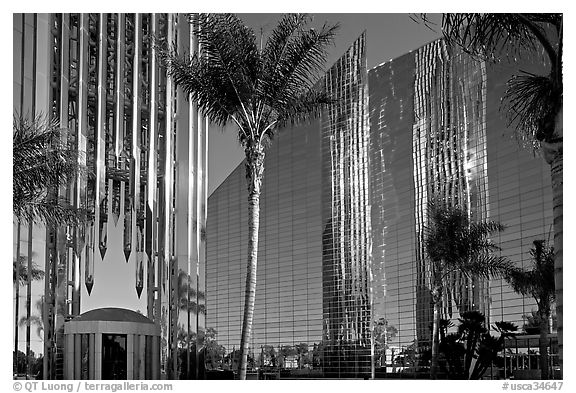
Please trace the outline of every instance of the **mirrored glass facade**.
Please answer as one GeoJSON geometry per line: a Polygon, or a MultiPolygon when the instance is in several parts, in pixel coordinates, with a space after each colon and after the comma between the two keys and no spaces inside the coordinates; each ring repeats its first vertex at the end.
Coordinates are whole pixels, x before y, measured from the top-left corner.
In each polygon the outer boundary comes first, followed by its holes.
{"type": "MultiPolygon", "coordinates": [[[[259,261],[257,275],[257,286],[250,357],[252,362],[249,367],[278,372],[278,368],[299,368],[296,346],[300,347],[302,367],[316,362],[315,370],[320,366],[323,319],[322,308],[322,243],[321,144],[319,121],[279,133],[267,151],[260,206],[259,261]]],[[[206,327],[215,329],[217,345],[224,347],[217,360],[210,363],[212,368],[233,369],[237,367],[235,357],[239,348],[243,310],[244,288],[246,274],[248,206],[244,165],[240,164],[208,199],[206,283],[207,313],[206,327]]]]}
{"type": "Polygon", "coordinates": [[[370,263],[371,259],[370,206],[368,187],[368,149],[369,145],[368,112],[368,95],[365,42],[363,34],[326,74],[325,88],[337,102],[322,117],[322,220],[323,314],[324,374],[328,377],[339,377],[369,375],[371,368],[371,323],[372,319],[370,263]]]}
{"type": "MultiPolygon", "coordinates": [[[[515,140],[501,110],[501,100],[511,73],[518,65],[491,65],[476,61],[439,40],[366,72],[363,35],[327,73],[322,82],[340,101],[317,122],[280,132],[267,154],[261,202],[261,218],[257,296],[249,367],[282,377],[364,377],[383,372],[428,372],[423,356],[430,346],[432,313],[429,264],[425,256],[423,230],[428,222],[427,203],[434,195],[466,208],[472,220],[497,220],[507,227],[493,239],[502,249],[501,253],[525,268],[531,265],[529,250],[534,239],[550,239],[552,218],[550,176],[545,162],[515,140]]],[[[239,347],[247,249],[247,201],[243,163],[209,197],[207,233],[207,328],[213,328],[220,361],[209,363],[212,368],[236,369],[234,352],[239,347]]],[[[443,309],[444,317],[455,319],[464,311],[474,309],[485,313],[490,323],[503,320],[523,326],[525,317],[537,308],[532,298],[518,296],[503,280],[469,279],[455,274],[449,278],[443,309]]],[[[535,69],[536,65],[522,64],[522,68],[535,69]]]]}
{"type": "Polygon", "coordinates": [[[43,375],[45,379],[63,378],[63,328],[66,321],[81,313],[104,305],[125,307],[139,311],[161,326],[161,371],[163,376],[176,379],[202,377],[197,341],[204,330],[205,291],[204,286],[206,195],[207,122],[181,90],[176,87],[157,58],[152,36],[176,44],[180,53],[198,52],[198,43],[191,31],[189,16],[184,14],[13,14],[14,56],[14,113],[29,117],[42,114],[68,130],[62,138],[78,152],[79,166],[86,168],[71,185],[52,192],[66,204],[88,211],[85,226],[64,228],[14,225],[14,256],[16,271],[23,262],[29,267],[36,265],[44,271],[44,278],[15,286],[15,321],[24,318],[42,318],[42,328],[37,335],[34,327],[16,328],[13,350],[44,355],[43,375]]]}
{"type": "MultiPolygon", "coordinates": [[[[374,321],[383,320],[396,329],[385,350],[383,363],[389,364],[389,371],[407,369],[417,371],[422,364],[419,356],[430,347],[432,314],[429,263],[426,259],[423,246],[423,229],[427,222],[427,203],[436,196],[464,207],[473,220],[497,220],[508,228],[493,239],[502,249],[501,254],[508,257],[520,266],[531,266],[529,251],[534,239],[550,239],[552,219],[550,177],[546,164],[529,149],[522,148],[507,125],[500,101],[513,68],[505,65],[489,65],[476,61],[454,48],[448,48],[440,39],[392,61],[369,71],[370,105],[370,172],[373,248],[374,321]]],[[[519,296],[502,280],[487,281],[454,275],[448,280],[443,313],[445,318],[458,318],[460,312],[473,309],[483,312],[490,322],[504,320],[513,322],[520,327],[524,324],[523,317],[536,309],[533,299],[519,296]]]]}
{"type": "MultiPolygon", "coordinates": [[[[266,154],[260,210],[260,232],[257,286],[249,369],[258,369],[276,376],[332,376],[336,377],[370,375],[370,253],[367,163],[368,155],[367,102],[365,39],[363,34],[327,73],[322,82],[340,103],[317,120],[278,133],[266,154]]],[[[236,369],[234,353],[239,348],[243,307],[247,236],[247,200],[244,165],[240,164],[209,198],[207,233],[207,327],[215,329],[217,342],[224,350],[220,362],[211,362],[211,368],[236,369]]]]}

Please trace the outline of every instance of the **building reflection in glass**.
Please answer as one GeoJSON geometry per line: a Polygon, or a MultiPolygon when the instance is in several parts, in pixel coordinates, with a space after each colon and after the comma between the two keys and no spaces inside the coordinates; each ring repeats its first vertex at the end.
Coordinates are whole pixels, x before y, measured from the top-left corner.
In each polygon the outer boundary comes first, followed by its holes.
{"type": "MultiPolygon", "coordinates": [[[[376,338],[378,342],[378,367],[387,367],[387,371],[424,371],[431,333],[432,311],[428,264],[423,247],[423,229],[427,224],[427,201],[437,197],[466,208],[472,220],[497,220],[508,226],[495,240],[502,248],[502,253],[520,266],[530,263],[528,251],[534,238],[547,238],[551,221],[549,175],[543,161],[520,149],[498,110],[512,66],[494,66],[475,61],[439,40],[366,72],[363,35],[327,73],[323,83],[340,101],[318,121],[280,133],[267,154],[261,205],[260,258],[250,365],[271,377],[300,375],[341,377],[370,375],[376,338]]],[[[248,217],[242,164],[213,193],[209,200],[207,286],[207,326],[214,330],[215,341],[208,345],[211,368],[234,369],[240,338],[248,217]]],[[[444,316],[455,319],[465,310],[480,309],[491,321],[508,320],[522,326],[524,314],[535,306],[532,300],[518,296],[501,280],[486,281],[453,275],[446,286],[444,316]]]]}
{"type": "MultiPolygon", "coordinates": [[[[253,371],[259,370],[269,378],[288,376],[324,376],[369,375],[370,369],[369,219],[367,185],[367,144],[365,36],[363,34],[331,69],[321,83],[343,102],[331,112],[324,113],[320,119],[280,132],[267,152],[261,199],[258,280],[251,347],[248,365],[253,371]]],[[[207,233],[207,326],[214,330],[216,343],[206,343],[204,347],[212,368],[234,370],[240,341],[247,237],[247,208],[244,165],[240,164],[209,198],[207,233]]]]}
{"type": "MultiPolygon", "coordinates": [[[[549,176],[541,161],[521,149],[512,137],[500,112],[500,103],[511,68],[504,66],[490,66],[475,60],[439,40],[369,71],[370,101],[370,168],[373,248],[374,320],[384,319],[398,330],[386,348],[388,369],[418,371],[422,356],[429,348],[432,316],[429,267],[423,248],[423,228],[427,225],[427,202],[438,197],[450,203],[464,206],[473,220],[497,220],[508,228],[494,240],[502,246],[502,253],[521,266],[528,263],[530,242],[537,238],[546,239],[551,221],[550,214],[545,206],[550,203],[549,176]],[[531,173],[532,181],[523,172],[531,173]]],[[[534,306],[531,299],[519,297],[501,280],[487,281],[452,275],[445,293],[444,318],[457,318],[462,311],[475,308],[487,315],[489,321],[508,320],[522,326],[522,314],[534,306]]]]}
{"type": "Polygon", "coordinates": [[[365,35],[362,35],[325,75],[325,89],[337,100],[325,113],[322,119],[322,220],[324,229],[322,242],[323,290],[323,317],[324,371],[327,376],[340,377],[370,373],[371,337],[371,284],[370,269],[371,249],[370,226],[370,207],[368,191],[368,151],[369,131],[367,121],[367,101],[368,97],[365,49],[365,35]]]}

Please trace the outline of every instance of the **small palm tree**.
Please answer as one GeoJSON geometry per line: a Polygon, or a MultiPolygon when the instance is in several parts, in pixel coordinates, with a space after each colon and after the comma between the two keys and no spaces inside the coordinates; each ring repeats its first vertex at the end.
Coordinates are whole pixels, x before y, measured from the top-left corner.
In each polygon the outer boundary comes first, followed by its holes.
{"type": "MultiPolygon", "coordinates": [[[[16,260],[13,261],[13,283],[15,287],[18,281],[20,286],[25,285],[28,281],[28,275],[27,256],[20,256],[20,262],[18,265],[16,260]]],[[[34,281],[43,279],[45,274],[43,270],[39,266],[33,262],[30,275],[31,280],[34,281]]]]}
{"type": "Polygon", "coordinates": [[[374,350],[378,365],[381,367],[386,365],[386,351],[389,347],[391,341],[397,336],[398,330],[395,326],[389,324],[388,319],[381,317],[376,322],[374,326],[373,331],[374,350]]]}
{"type": "Polygon", "coordinates": [[[500,248],[490,240],[489,236],[505,229],[500,223],[492,221],[482,222],[470,222],[467,212],[458,206],[454,207],[434,202],[429,204],[429,216],[430,224],[426,227],[425,240],[425,249],[431,263],[431,273],[433,312],[431,378],[435,379],[437,375],[439,347],[439,333],[444,290],[446,279],[452,274],[457,272],[467,277],[483,277],[487,279],[496,276],[502,276],[512,268],[512,262],[495,254],[500,248]]]}
{"type": "Polygon", "coordinates": [[[512,270],[505,278],[516,292],[525,296],[529,295],[535,299],[538,308],[537,312],[540,336],[539,342],[541,379],[549,379],[548,366],[548,338],[549,322],[552,310],[552,306],[555,296],[554,269],[554,251],[552,247],[548,247],[544,240],[535,240],[531,249],[530,254],[532,258],[533,265],[532,269],[527,271],[518,268],[512,270]]]}
{"type": "Polygon", "coordinates": [[[192,287],[187,273],[183,270],[179,268],[177,283],[177,292],[178,306],[179,310],[186,311],[193,314],[206,314],[206,308],[204,304],[200,304],[194,300],[201,300],[205,299],[205,295],[203,291],[198,291],[192,287]]]}
{"type": "Polygon", "coordinates": [[[15,321],[14,338],[14,352],[18,351],[19,332],[18,325],[19,327],[20,292],[20,287],[26,285],[29,279],[32,281],[40,280],[44,278],[45,273],[32,260],[30,274],[28,272],[28,256],[21,256],[13,260],[13,282],[15,293],[15,299],[14,304],[15,314],[14,323],[15,321]]]}
{"type": "Polygon", "coordinates": [[[542,151],[544,160],[550,165],[553,201],[556,302],[558,325],[559,358],[562,365],[563,349],[563,300],[562,293],[563,271],[563,77],[562,73],[563,55],[563,14],[481,14],[463,13],[461,14],[444,14],[442,21],[443,34],[449,43],[457,45],[469,54],[488,61],[499,61],[506,58],[531,58],[544,56],[547,61],[548,70],[546,74],[538,75],[520,71],[508,81],[508,88],[503,98],[507,104],[507,115],[511,124],[515,124],[517,135],[542,151]]]}
{"type": "Polygon", "coordinates": [[[18,222],[39,223],[55,225],[75,223],[79,220],[78,211],[68,207],[51,194],[53,190],[68,183],[78,172],[77,152],[66,145],[61,138],[64,130],[60,128],[56,120],[52,121],[48,120],[46,116],[40,115],[32,119],[24,116],[15,116],[13,120],[13,214],[18,222]]]}
{"type": "Polygon", "coordinates": [[[36,326],[36,332],[39,338],[43,341],[44,321],[44,296],[43,296],[37,300],[35,304],[35,307],[38,313],[35,315],[31,315],[28,317],[25,316],[20,319],[18,324],[21,327],[29,325],[32,326],[36,326]]]}
{"type": "Polygon", "coordinates": [[[238,128],[238,138],[245,152],[245,165],[248,190],[249,228],[248,255],[246,287],[240,351],[239,378],[245,380],[248,351],[253,318],[256,282],[259,218],[259,204],[264,167],[265,150],[277,130],[288,124],[317,113],[325,105],[331,102],[327,94],[313,88],[326,59],[328,45],[332,44],[337,26],[325,25],[318,30],[305,28],[312,18],[301,14],[291,14],[283,16],[264,44],[258,43],[254,32],[233,14],[202,14],[193,16],[195,28],[202,54],[191,56],[179,56],[173,48],[159,51],[176,83],[197,103],[204,115],[217,125],[225,125],[231,122],[238,128]]]}

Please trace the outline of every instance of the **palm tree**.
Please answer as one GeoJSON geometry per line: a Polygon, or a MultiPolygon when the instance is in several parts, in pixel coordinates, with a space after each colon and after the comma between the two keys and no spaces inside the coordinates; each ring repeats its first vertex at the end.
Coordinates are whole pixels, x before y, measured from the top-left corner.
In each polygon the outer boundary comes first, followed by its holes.
{"type": "Polygon", "coordinates": [[[36,309],[39,313],[36,315],[24,316],[19,320],[18,325],[21,327],[31,325],[29,326],[36,325],[36,332],[39,338],[43,341],[44,321],[44,302],[45,298],[43,296],[37,300],[35,304],[36,309]]]}
{"type": "Polygon", "coordinates": [[[205,295],[203,291],[197,291],[190,283],[189,276],[183,269],[179,269],[177,281],[177,289],[178,309],[184,311],[197,315],[202,314],[206,315],[206,306],[195,301],[196,300],[205,300],[205,295]]]}
{"type": "Polygon", "coordinates": [[[449,43],[457,45],[473,56],[490,61],[498,61],[507,57],[521,57],[530,58],[543,56],[547,59],[548,71],[544,76],[520,71],[508,81],[508,87],[504,97],[507,107],[507,114],[510,124],[515,124],[516,134],[541,150],[544,159],[550,165],[553,200],[555,292],[558,327],[559,358],[562,365],[563,353],[563,168],[563,79],[562,74],[563,52],[563,14],[473,14],[444,14],[442,20],[442,28],[444,36],[449,43]]]}
{"type": "Polygon", "coordinates": [[[13,214],[18,222],[39,223],[54,225],[69,224],[75,223],[79,220],[78,212],[62,203],[53,194],[53,190],[68,183],[78,172],[77,152],[62,141],[61,137],[65,130],[61,129],[56,120],[51,121],[45,116],[39,115],[32,119],[22,115],[13,117],[13,214]]]}
{"type": "MultiPolygon", "coordinates": [[[[13,261],[13,283],[15,287],[18,281],[20,286],[25,285],[28,281],[28,268],[26,263],[28,258],[25,256],[20,256],[20,262],[19,267],[16,260],[13,261]]],[[[41,280],[45,274],[43,270],[39,268],[39,266],[33,262],[31,272],[31,277],[30,277],[32,281],[41,280]]]]}
{"type": "Polygon", "coordinates": [[[499,223],[494,221],[480,222],[471,222],[465,209],[432,202],[429,206],[429,224],[426,228],[425,239],[425,249],[431,263],[431,290],[433,306],[433,317],[431,367],[431,378],[435,379],[437,375],[439,347],[439,334],[442,305],[446,279],[454,273],[459,273],[467,277],[483,277],[487,279],[491,277],[503,275],[513,267],[510,261],[494,254],[500,249],[488,238],[491,234],[501,231],[505,228],[499,223]]]}
{"type": "Polygon", "coordinates": [[[499,333],[499,337],[492,336],[485,322],[485,317],[480,311],[472,310],[461,313],[457,333],[446,334],[441,342],[441,346],[446,362],[447,370],[452,378],[463,379],[480,379],[497,358],[498,354],[504,347],[504,339],[511,336],[517,331],[517,326],[509,322],[504,321],[496,322],[492,328],[499,333]]]}
{"type": "Polygon", "coordinates": [[[524,296],[529,295],[535,299],[538,308],[537,312],[540,336],[539,342],[541,378],[548,379],[548,335],[550,315],[555,294],[554,271],[554,251],[552,247],[548,247],[544,240],[535,240],[530,251],[533,263],[532,269],[527,271],[518,268],[511,271],[505,278],[516,292],[524,296]]]}
{"type": "Polygon", "coordinates": [[[398,330],[395,326],[389,324],[388,320],[384,317],[380,317],[376,322],[373,329],[373,334],[375,351],[376,357],[378,360],[379,367],[386,366],[386,351],[389,347],[390,342],[397,336],[398,330]]]}
{"type": "Polygon", "coordinates": [[[174,80],[198,105],[203,114],[216,124],[223,126],[233,121],[238,129],[238,138],[245,153],[245,166],[248,190],[249,230],[246,288],[241,340],[239,373],[240,379],[245,379],[249,340],[251,333],[256,285],[259,215],[259,203],[264,167],[265,150],[277,130],[290,123],[294,123],[308,116],[317,114],[322,107],[332,102],[326,93],[312,88],[326,59],[327,46],[332,43],[338,25],[324,25],[318,30],[305,28],[312,18],[301,14],[291,14],[283,16],[264,44],[262,38],[258,44],[255,33],[233,14],[203,14],[194,16],[194,27],[201,51],[201,55],[181,56],[173,49],[158,50],[174,80]]]}
{"type": "MultiPolygon", "coordinates": [[[[14,332],[14,350],[16,354],[18,350],[19,332],[18,328],[20,301],[20,286],[24,286],[29,282],[43,279],[45,274],[33,261],[28,261],[28,256],[18,256],[20,257],[13,260],[13,283],[15,291],[15,301],[14,305],[15,311],[15,324],[16,324],[14,332]],[[30,278],[28,272],[28,263],[30,263],[30,278]]],[[[19,242],[19,233],[17,242],[19,242]]],[[[16,254],[20,254],[18,250],[16,254]]]]}

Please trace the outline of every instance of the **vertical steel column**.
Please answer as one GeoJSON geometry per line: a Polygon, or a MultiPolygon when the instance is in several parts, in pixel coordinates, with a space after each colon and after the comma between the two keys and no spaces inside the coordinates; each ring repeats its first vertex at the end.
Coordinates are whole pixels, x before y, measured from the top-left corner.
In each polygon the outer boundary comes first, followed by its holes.
{"type": "MultiPolygon", "coordinates": [[[[54,102],[60,96],[52,90],[59,89],[57,65],[60,59],[55,56],[59,49],[56,42],[59,38],[57,32],[54,36],[52,29],[52,16],[48,14],[38,14],[34,16],[35,32],[35,56],[33,60],[34,64],[34,92],[33,111],[34,115],[43,114],[48,122],[57,119],[59,106],[54,102]]],[[[45,251],[45,290],[44,303],[47,311],[44,315],[44,328],[45,340],[51,342],[49,357],[51,357],[50,366],[58,365],[61,369],[62,364],[57,362],[63,359],[54,356],[60,355],[63,348],[62,334],[57,332],[58,327],[56,323],[57,305],[58,300],[57,296],[58,274],[56,255],[56,228],[48,226],[45,233],[46,246],[45,251]]],[[[49,191],[49,198],[57,198],[58,189],[49,191]]],[[[57,369],[51,369],[48,378],[55,378],[57,369]]],[[[30,345],[28,326],[27,327],[27,345],[30,345]]],[[[32,302],[31,293],[27,302],[32,302]]],[[[38,227],[34,232],[43,231],[38,227]]],[[[29,276],[29,285],[31,285],[31,277],[29,276]]],[[[31,229],[30,235],[34,234],[31,229]]]]}
{"type": "Polygon", "coordinates": [[[156,56],[156,49],[151,43],[151,39],[156,36],[158,19],[158,14],[151,14],[150,20],[149,37],[150,42],[149,47],[150,51],[149,68],[149,99],[148,146],[147,179],[146,222],[146,253],[148,257],[148,290],[148,299],[147,310],[148,317],[154,320],[159,319],[159,314],[157,315],[155,300],[157,296],[158,286],[156,278],[157,247],[156,243],[157,233],[157,207],[156,203],[157,183],[157,153],[158,123],[157,92],[158,84],[157,80],[158,68],[156,56]]]}
{"type": "Polygon", "coordinates": [[[65,352],[64,360],[65,360],[65,370],[64,379],[74,379],[74,361],[75,355],[74,338],[75,334],[71,333],[66,335],[65,352]]]}
{"type": "MultiPolygon", "coordinates": [[[[28,32],[28,36],[32,36],[32,43],[31,47],[32,55],[27,59],[31,59],[30,63],[32,63],[30,101],[25,100],[25,103],[31,102],[30,109],[32,118],[36,117],[36,75],[37,53],[37,15],[26,15],[25,17],[31,26],[24,29],[24,35],[28,32]]],[[[29,379],[30,367],[29,361],[30,347],[30,328],[31,306],[31,275],[27,274],[26,306],[26,315],[27,321],[25,334],[26,356],[26,379],[29,379]]],[[[32,237],[33,231],[32,226],[32,222],[28,222],[27,254],[27,271],[30,272],[32,268],[32,237]]],[[[45,266],[46,272],[49,272],[50,265],[47,257],[45,266]]],[[[48,292],[50,288],[48,278],[45,281],[45,288],[48,292]]],[[[45,302],[43,310],[48,311],[47,306],[45,302]]],[[[44,322],[48,322],[45,313],[44,322]]]]}
{"type": "Polygon", "coordinates": [[[127,334],[126,348],[127,362],[127,370],[126,368],[127,373],[126,378],[127,380],[131,380],[135,379],[134,370],[134,339],[135,335],[133,334],[127,334]]]}
{"type": "Polygon", "coordinates": [[[140,358],[140,336],[139,334],[135,334],[134,336],[133,334],[133,377],[135,380],[139,380],[144,379],[140,374],[140,364],[144,360],[140,358]]]}
{"type": "Polygon", "coordinates": [[[150,341],[152,346],[151,351],[151,358],[146,360],[151,363],[151,374],[150,379],[156,380],[160,379],[159,358],[160,357],[159,350],[160,343],[159,342],[159,337],[153,334],[150,341]]]}
{"type": "Polygon", "coordinates": [[[138,379],[143,380],[147,379],[146,372],[145,373],[146,367],[146,336],[143,334],[141,334],[137,336],[139,340],[138,347],[138,351],[139,365],[138,374],[139,372],[138,379]]]}
{"type": "Polygon", "coordinates": [[[96,179],[95,184],[95,215],[94,219],[95,225],[98,225],[98,242],[101,258],[104,259],[107,247],[107,191],[106,168],[106,143],[105,139],[106,135],[106,112],[107,90],[106,84],[107,78],[107,14],[101,13],[99,16],[97,63],[97,88],[96,92],[97,100],[97,109],[95,131],[94,135],[95,151],[94,163],[96,179]]]}
{"type": "MultiPolygon", "coordinates": [[[[193,331],[191,321],[191,306],[192,302],[191,295],[191,268],[193,261],[194,234],[192,232],[192,224],[196,214],[194,209],[192,196],[195,190],[190,190],[190,186],[193,182],[194,159],[193,152],[194,137],[190,130],[190,126],[193,120],[190,108],[189,96],[180,88],[176,89],[176,116],[177,120],[175,133],[176,175],[174,182],[176,186],[175,205],[176,214],[175,219],[176,236],[175,240],[176,246],[176,260],[178,283],[175,296],[178,307],[177,327],[183,326],[185,332],[184,341],[178,344],[185,350],[185,360],[181,371],[187,380],[191,374],[190,366],[191,346],[190,338],[193,331]]],[[[185,53],[190,46],[190,30],[186,15],[181,14],[177,15],[177,30],[176,45],[179,53],[185,53]]]]}
{"type": "MultiPolygon", "coordinates": [[[[172,377],[177,380],[179,376],[177,367],[178,361],[177,334],[178,334],[177,323],[177,306],[174,295],[177,283],[172,270],[174,258],[172,243],[172,216],[173,212],[172,205],[172,192],[173,150],[172,142],[174,107],[174,87],[172,77],[167,76],[166,81],[166,108],[165,117],[166,122],[163,164],[164,162],[164,180],[163,184],[164,206],[163,208],[165,213],[164,220],[164,278],[168,283],[168,296],[166,296],[166,303],[168,310],[168,316],[169,323],[168,330],[171,335],[169,342],[171,353],[171,361],[172,377]]],[[[167,33],[167,43],[170,45],[175,40],[174,23],[174,14],[168,14],[167,33]]]]}
{"type": "Polygon", "coordinates": [[[74,341],[74,374],[73,379],[81,379],[82,371],[82,335],[79,333],[73,333],[74,341]]]}
{"type": "MultiPolygon", "coordinates": [[[[116,54],[115,73],[115,90],[114,94],[115,116],[115,121],[113,137],[114,166],[115,170],[120,170],[124,169],[123,144],[125,132],[124,125],[125,117],[124,110],[125,104],[124,83],[125,49],[125,16],[122,12],[116,15],[116,43],[115,50],[116,54]]],[[[116,177],[112,181],[112,215],[114,222],[116,226],[121,213],[122,185],[122,181],[116,177]]]]}
{"type": "MultiPolygon", "coordinates": [[[[162,337],[161,344],[161,363],[168,378],[172,378],[171,367],[169,363],[170,355],[170,334],[169,329],[170,321],[169,317],[170,313],[169,309],[167,292],[169,288],[168,276],[165,273],[165,243],[166,225],[165,180],[165,171],[166,134],[167,120],[169,116],[167,112],[167,101],[166,90],[169,83],[166,74],[166,67],[161,63],[159,63],[158,81],[157,124],[158,145],[157,170],[157,193],[158,197],[157,206],[157,226],[156,243],[157,251],[156,255],[157,261],[156,283],[157,291],[157,308],[156,321],[161,325],[160,333],[162,337]]],[[[158,14],[157,34],[162,37],[167,37],[168,31],[167,25],[168,21],[168,14],[158,14]]]]}
{"type": "Polygon", "coordinates": [[[136,269],[135,273],[136,279],[136,290],[139,298],[144,285],[144,266],[143,262],[144,252],[144,225],[143,218],[140,214],[142,209],[140,197],[141,163],[140,135],[141,129],[141,99],[140,95],[141,77],[140,67],[141,57],[142,25],[142,15],[136,13],[134,27],[134,53],[133,66],[132,115],[133,119],[132,130],[132,154],[131,173],[133,173],[133,180],[131,189],[133,198],[132,213],[136,218],[136,269]]]}
{"type": "MultiPolygon", "coordinates": [[[[70,14],[62,14],[61,18],[60,35],[60,80],[59,115],[60,127],[64,129],[70,129],[69,118],[70,76],[70,14]]],[[[66,300],[71,300],[71,310],[66,306],[66,314],[79,315],[79,293],[77,285],[79,282],[79,276],[74,274],[74,259],[69,257],[68,246],[68,242],[69,234],[72,229],[71,225],[59,228],[57,238],[58,248],[57,253],[57,257],[66,272],[64,293],[58,296],[64,296],[66,300]]],[[[73,187],[63,187],[61,192],[65,197],[67,203],[73,203],[73,187]]],[[[70,145],[74,137],[71,134],[75,131],[71,128],[64,137],[64,142],[70,145]]]]}
{"type": "MultiPolygon", "coordinates": [[[[70,77],[70,58],[69,54],[70,48],[70,14],[62,14],[59,29],[55,34],[59,34],[59,44],[60,62],[59,79],[60,93],[58,98],[59,108],[59,121],[61,129],[69,129],[69,95],[70,85],[69,81],[70,77]]],[[[57,240],[57,257],[58,262],[63,268],[64,282],[58,284],[63,286],[62,291],[58,296],[63,297],[66,301],[70,299],[72,304],[72,309],[74,309],[74,280],[73,271],[74,261],[68,258],[67,233],[70,227],[64,226],[58,229],[57,240]]],[[[61,192],[67,203],[71,203],[71,197],[72,187],[62,187],[61,192]]],[[[70,135],[63,135],[63,142],[69,144],[70,135]]],[[[66,304],[65,315],[72,311],[66,304]]]]}
{"type": "Polygon", "coordinates": [[[125,103],[124,84],[125,48],[125,14],[119,13],[117,16],[116,69],[116,89],[115,93],[116,117],[116,122],[114,138],[114,150],[116,165],[118,169],[121,158],[121,154],[123,149],[123,139],[125,134],[124,125],[124,107],[125,103]]]}
{"type": "Polygon", "coordinates": [[[102,344],[102,333],[95,333],[94,346],[94,379],[98,380],[102,379],[102,349],[103,351],[102,344]]]}
{"type": "Polygon", "coordinates": [[[95,362],[96,354],[96,334],[91,332],[88,336],[88,380],[95,380],[96,366],[95,362]]]}
{"type": "Polygon", "coordinates": [[[123,168],[129,171],[129,179],[124,185],[124,218],[123,249],[126,262],[128,262],[133,248],[134,220],[136,214],[133,214],[134,204],[134,195],[131,193],[134,187],[135,175],[135,171],[132,153],[132,147],[131,140],[134,136],[133,128],[136,121],[133,117],[133,107],[134,93],[133,89],[134,79],[134,72],[133,72],[135,53],[134,45],[135,47],[134,37],[135,33],[132,21],[132,17],[125,14],[121,21],[126,22],[126,34],[125,38],[126,42],[125,46],[126,54],[124,64],[123,80],[121,88],[125,95],[123,104],[127,106],[128,110],[124,111],[124,116],[121,122],[125,122],[123,146],[124,158],[123,168]],[[130,31],[131,36],[127,35],[130,31]]]}
{"type": "MultiPolygon", "coordinates": [[[[25,34],[24,33],[25,27],[24,20],[25,16],[22,14],[14,14],[13,18],[14,40],[13,51],[14,57],[14,62],[19,61],[14,66],[14,97],[15,115],[23,116],[23,105],[22,101],[23,97],[24,77],[25,34]],[[16,86],[16,80],[18,80],[18,86],[16,86]]],[[[18,353],[19,331],[20,305],[20,288],[21,256],[20,252],[21,242],[21,235],[22,227],[19,221],[16,228],[17,247],[15,265],[16,263],[15,303],[14,326],[14,353],[16,357],[18,353]]],[[[14,372],[17,372],[17,365],[14,361],[14,372]]]]}
{"type": "MultiPolygon", "coordinates": [[[[205,233],[206,227],[207,201],[207,178],[208,120],[200,112],[196,103],[193,103],[193,110],[196,120],[194,127],[197,150],[196,170],[194,170],[197,193],[196,191],[195,201],[197,208],[196,222],[193,228],[195,228],[197,254],[195,274],[196,278],[195,282],[196,298],[196,332],[199,334],[205,327],[206,300],[205,287],[205,269],[206,237],[205,233]]],[[[201,57],[201,48],[195,31],[198,27],[198,17],[195,15],[193,20],[192,43],[190,51],[201,57]]],[[[204,374],[204,364],[201,363],[200,348],[200,341],[197,345],[198,350],[196,354],[197,374],[197,378],[201,378],[204,374]]]]}
{"type": "MultiPolygon", "coordinates": [[[[87,87],[88,73],[88,14],[80,14],[78,33],[79,46],[78,69],[78,97],[77,101],[78,119],[78,130],[77,139],[78,161],[80,168],[86,168],[87,162],[87,114],[86,110],[87,106],[88,91],[87,87]]],[[[87,210],[86,197],[87,199],[87,176],[84,172],[79,172],[76,186],[75,207],[85,211],[87,210]]],[[[77,264],[80,264],[82,254],[86,241],[86,229],[85,224],[82,224],[75,229],[75,252],[77,264]]],[[[91,271],[91,266],[93,262],[93,255],[87,247],[86,249],[85,264],[85,284],[89,294],[92,288],[93,271],[91,271]]]]}

